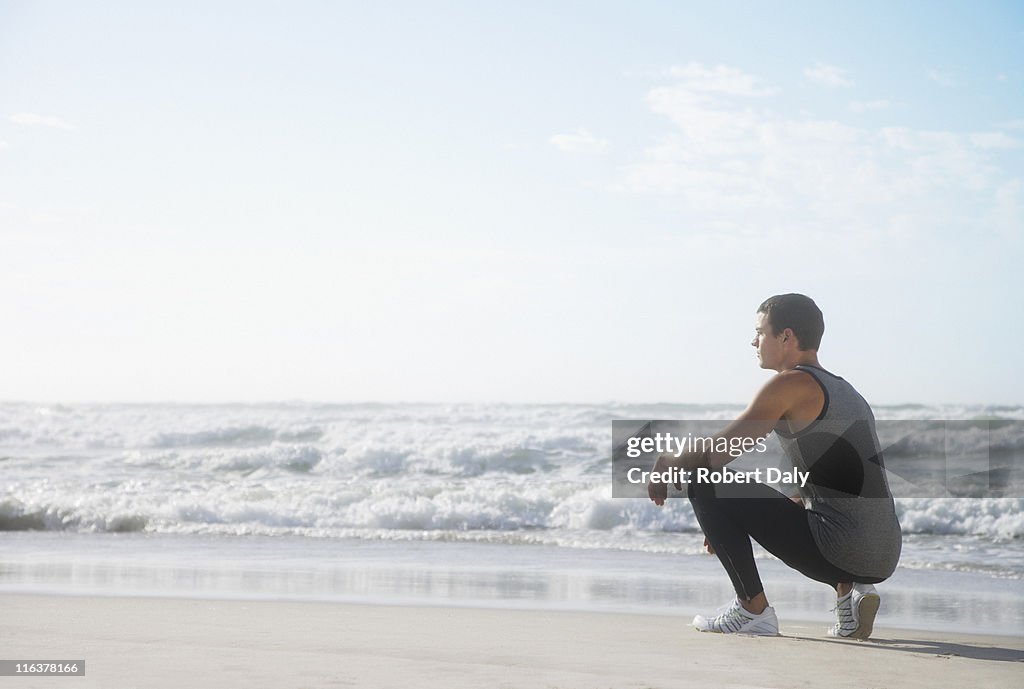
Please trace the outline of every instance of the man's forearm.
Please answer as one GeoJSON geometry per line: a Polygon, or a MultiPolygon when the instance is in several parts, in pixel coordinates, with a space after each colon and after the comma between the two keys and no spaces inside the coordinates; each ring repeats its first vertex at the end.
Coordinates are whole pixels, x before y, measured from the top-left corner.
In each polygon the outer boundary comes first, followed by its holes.
{"type": "Polygon", "coordinates": [[[709,467],[709,452],[706,450],[695,450],[693,451],[686,451],[677,457],[671,454],[662,454],[657,462],[657,466],[662,469],[673,468],[677,468],[689,471],[693,471],[700,467],[709,467]]]}
{"type": "Polygon", "coordinates": [[[738,429],[731,427],[712,438],[708,438],[709,442],[701,449],[687,451],[677,456],[670,453],[662,454],[659,458],[658,466],[663,469],[672,468],[677,468],[689,471],[693,471],[699,468],[707,468],[711,470],[719,470],[743,454],[733,449],[715,449],[719,448],[736,448],[735,439],[739,438],[752,447],[757,444],[757,438],[737,433],[738,429]]]}

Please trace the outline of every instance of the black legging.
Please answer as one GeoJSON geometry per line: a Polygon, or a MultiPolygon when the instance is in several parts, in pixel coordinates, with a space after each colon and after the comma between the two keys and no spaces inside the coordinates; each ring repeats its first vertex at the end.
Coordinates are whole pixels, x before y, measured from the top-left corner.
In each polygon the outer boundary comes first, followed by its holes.
{"type": "Polygon", "coordinates": [[[838,568],[825,559],[813,538],[805,508],[763,483],[701,483],[689,482],[688,494],[702,530],[731,579],[738,597],[742,600],[749,600],[764,591],[753,556],[751,538],[792,568],[812,579],[834,587],[840,582],[879,583],[882,579],[858,576],[838,568]]]}

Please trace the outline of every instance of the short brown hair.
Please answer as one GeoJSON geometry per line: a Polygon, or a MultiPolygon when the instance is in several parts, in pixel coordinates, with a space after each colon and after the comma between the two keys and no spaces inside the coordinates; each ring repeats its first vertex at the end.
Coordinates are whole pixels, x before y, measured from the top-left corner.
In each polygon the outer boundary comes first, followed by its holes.
{"type": "Polygon", "coordinates": [[[801,294],[791,293],[769,297],[759,306],[757,313],[764,313],[774,336],[787,328],[791,329],[797,338],[800,350],[818,350],[824,330],[824,324],[822,312],[811,298],[801,294]]]}

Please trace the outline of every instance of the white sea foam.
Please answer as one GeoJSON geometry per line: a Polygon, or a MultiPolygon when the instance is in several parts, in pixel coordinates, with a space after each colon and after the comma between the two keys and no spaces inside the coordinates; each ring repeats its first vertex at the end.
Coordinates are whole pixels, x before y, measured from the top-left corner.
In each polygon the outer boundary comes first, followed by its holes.
{"type": "MultiPolygon", "coordinates": [[[[610,429],[613,418],[729,419],[741,409],[733,405],[282,405],[86,405],[42,407],[8,402],[0,405],[0,464],[6,480],[0,496],[0,530],[137,531],[164,533],[219,533],[391,539],[441,539],[686,552],[700,548],[698,525],[684,499],[663,510],[646,501],[611,498],[610,429]]],[[[904,533],[934,536],[956,546],[957,557],[943,555],[941,547],[903,556],[905,561],[932,567],[971,567],[972,559],[979,571],[991,567],[991,543],[1004,554],[1003,574],[1024,573],[1024,499],[1015,497],[958,499],[914,497],[897,500],[904,533]]],[[[987,418],[1024,419],[1024,408],[957,408],[914,406],[875,409],[879,419],[987,418]]],[[[903,438],[893,453],[901,468],[924,475],[939,450],[950,452],[949,437],[937,429],[903,438]]],[[[995,434],[998,452],[1012,454],[1024,449],[1019,423],[995,434]]],[[[956,437],[957,451],[976,452],[985,439],[970,432],[956,437]]]]}

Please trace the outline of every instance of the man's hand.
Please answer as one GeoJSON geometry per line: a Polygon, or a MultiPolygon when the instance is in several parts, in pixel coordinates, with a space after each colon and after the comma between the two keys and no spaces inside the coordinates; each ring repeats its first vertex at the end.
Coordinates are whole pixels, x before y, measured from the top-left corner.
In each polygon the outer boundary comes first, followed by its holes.
{"type": "MultiPolygon", "coordinates": [[[[660,482],[655,482],[652,477],[648,484],[648,488],[649,498],[658,506],[663,506],[667,498],[668,488],[668,484],[660,482]]],[[[662,454],[657,459],[652,472],[656,474],[662,473],[670,469],[669,461],[675,457],[670,454],[662,454]]]]}

